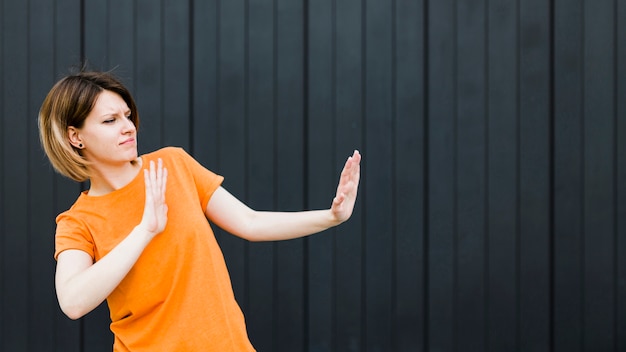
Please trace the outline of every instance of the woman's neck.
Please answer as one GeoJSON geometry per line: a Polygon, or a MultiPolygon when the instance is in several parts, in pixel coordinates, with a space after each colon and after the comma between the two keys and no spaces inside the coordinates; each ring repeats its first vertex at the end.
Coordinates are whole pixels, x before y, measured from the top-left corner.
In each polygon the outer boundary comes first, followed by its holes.
{"type": "Polygon", "coordinates": [[[91,175],[90,180],[90,186],[88,191],[88,195],[93,196],[102,196],[119,189],[127,185],[136,177],[140,170],[142,165],[141,157],[135,160],[116,167],[115,166],[103,167],[92,167],[90,171],[91,175]]]}

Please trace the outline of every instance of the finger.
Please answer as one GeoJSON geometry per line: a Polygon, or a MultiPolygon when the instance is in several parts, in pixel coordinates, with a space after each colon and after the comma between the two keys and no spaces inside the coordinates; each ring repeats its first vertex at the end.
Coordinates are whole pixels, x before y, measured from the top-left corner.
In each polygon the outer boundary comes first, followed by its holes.
{"type": "Polygon", "coordinates": [[[341,183],[346,183],[355,178],[359,174],[360,170],[360,163],[361,157],[359,151],[355,150],[352,156],[348,157],[341,174],[341,183]]]}
{"type": "Polygon", "coordinates": [[[163,175],[163,162],[161,158],[158,158],[157,163],[156,175],[156,179],[157,183],[156,182],[155,192],[159,195],[157,196],[162,196],[161,189],[162,191],[163,175]]]}
{"type": "Polygon", "coordinates": [[[348,176],[348,181],[345,183],[352,182],[349,186],[353,188],[357,188],[360,178],[360,168],[361,154],[356,149],[352,157],[351,157],[348,176]]]}
{"type": "Polygon", "coordinates": [[[162,173],[162,162],[161,158],[158,158],[157,160],[155,172],[155,176],[157,181],[157,187],[160,183],[160,181],[162,173]]]}
{"type": "Polygon", "coordinates": [[[146,205],[152,202],[152,189],[153,187],[152,182],[150,178],[150,174],[148,169],[143,169],[144,173],[145,191],[145,201],[146,205]]]}
{"type": "Polygon", "coordinates": [[[151,196],[153,200],[158,200],[159,194],[158,195],[159,187],[159,181],[157,175],[156,163],[154,161],[150,161],[150,173],[149,171],[150,176],[151,188],[150,187],[151,196]]]}
{"type": "Polygon", "coordinates": [[[157,183],[155,192],[158,192],[159,196],[163,197],[164,198],[166,188],[167,180],[167,170],[168,169],[163,166],[163,161],[160,157],[158,160],[157,177],[158,183],[157,183]]]}
{"type": "Polygon", "coordinates": [[[352,157],[349,157],[346,161],[346,162],[342,171],[340,177],[339,185],[342,186],[346,184],[350,179],[351,177],[351,171],[352,157]]]}
{"type": "Polygon", "coordinates": [[[357,149],[355,150],[353,154],[350,158],[350,161],[349,170],[351,178],[357,177],[360,172],[360,166],[361,156],[357,149]]]}
{"type": "Polygon", "coordinates": [[[167,182],[168,174],[167,168],[163,168],[162,181],[161,189],[160,191],[164,198],[165,196],[167,182]]]}
{"type": "Polygon", "coordinates": [[[149,166],[150,181],[152,182],[156,181],[156,176],[155,165],[154,161],[150,161],[149,166]]]}
{"type": "Polygon", "coordinates": [[[148,169],[145,169],[143,170],[144,174],[144,179],[146,191],[147,194],[148,192],[148,191],[151,186],[150,177],[149,178],[149,173],[148,169]]]}
{"type": "Polygon", "coordinates": [[[361,159],[361,155],[359,151],[358,150],[354,150],[353,155],[353,160],[355,160],[356,164],[359,164],[361,159]]]}
{"type": "Polygon", "coordinates": [[[356,170],[350,170],[350,172],[346,172],[341,178],[338,188],[338,193],[341,192],[352,193],[357,187],[359,182],[360,174],[358,169],[356,170]]]}
{"type": "Polygon", "coordinates": [[[344,193],[340,193],[334,198],[333,203],[337,206],[339,206],[345,199],[345,195],[344,193]]]}

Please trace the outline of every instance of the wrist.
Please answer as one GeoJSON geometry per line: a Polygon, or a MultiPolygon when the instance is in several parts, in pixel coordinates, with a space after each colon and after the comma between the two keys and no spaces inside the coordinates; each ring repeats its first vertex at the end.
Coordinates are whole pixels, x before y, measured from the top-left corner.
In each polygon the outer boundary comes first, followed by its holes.
{"type": "Polygon", "coordinates": [[[328,209],[328,214],[330,226],[328,227],[333,227],[338,225],[344,222],[346,220],[341,219],[338,215],[338,214],[334,212],[332,208],[330,209],[328,209]]]}
{"type": "Polygon", "coordinates": [[[138,236],[145,239],[149,241],[158,234],[154,232],[149,230],[148,227],[141,223],[134,227],[133,232],[137,234],[137,236],[138,236]]]}

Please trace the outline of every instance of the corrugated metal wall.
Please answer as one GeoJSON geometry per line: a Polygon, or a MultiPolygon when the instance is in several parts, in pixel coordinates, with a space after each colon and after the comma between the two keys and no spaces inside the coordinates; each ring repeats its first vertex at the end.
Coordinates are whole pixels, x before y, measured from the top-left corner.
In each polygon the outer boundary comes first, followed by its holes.
{"type": "Polygon", "coordinates": [[[0,350],[5,351],[109,351],[108,311],[103,306],[78,322],[61,315],[54,296],[53,218],[72,204],[82,186],[53,174],[39,146],[36,121],[38,107],[52,84],[85,57],[95,69],[115,69],[135,94],[141,116],[140,151],[145,152],[167,145],[183,146],[208,168],[226,176],[225,187],[256,209],[292,210],[328,207],[344,160],[357,147],[364,156],[359,202],[352,220],[338,228],[307,239],[251,245],[221,232],[217,233],[231,272],[234,288],[247,318],[250,336],[258,351],[626,351],[626,4],[617,0],[390,0],[292,0],[163,1],[0,0],[0,350]]]}

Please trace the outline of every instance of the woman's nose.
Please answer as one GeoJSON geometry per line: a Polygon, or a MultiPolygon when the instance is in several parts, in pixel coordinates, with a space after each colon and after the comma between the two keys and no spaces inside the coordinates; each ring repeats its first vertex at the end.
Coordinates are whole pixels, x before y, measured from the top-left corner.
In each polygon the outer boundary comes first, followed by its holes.
{"type": "Polygon", "coordinates": [[[124,134],[125,133],[134,132],[136,128],[132,120],[131,120],[127,118],[126,117],[125,122],[123,129],[124,134]]]}

